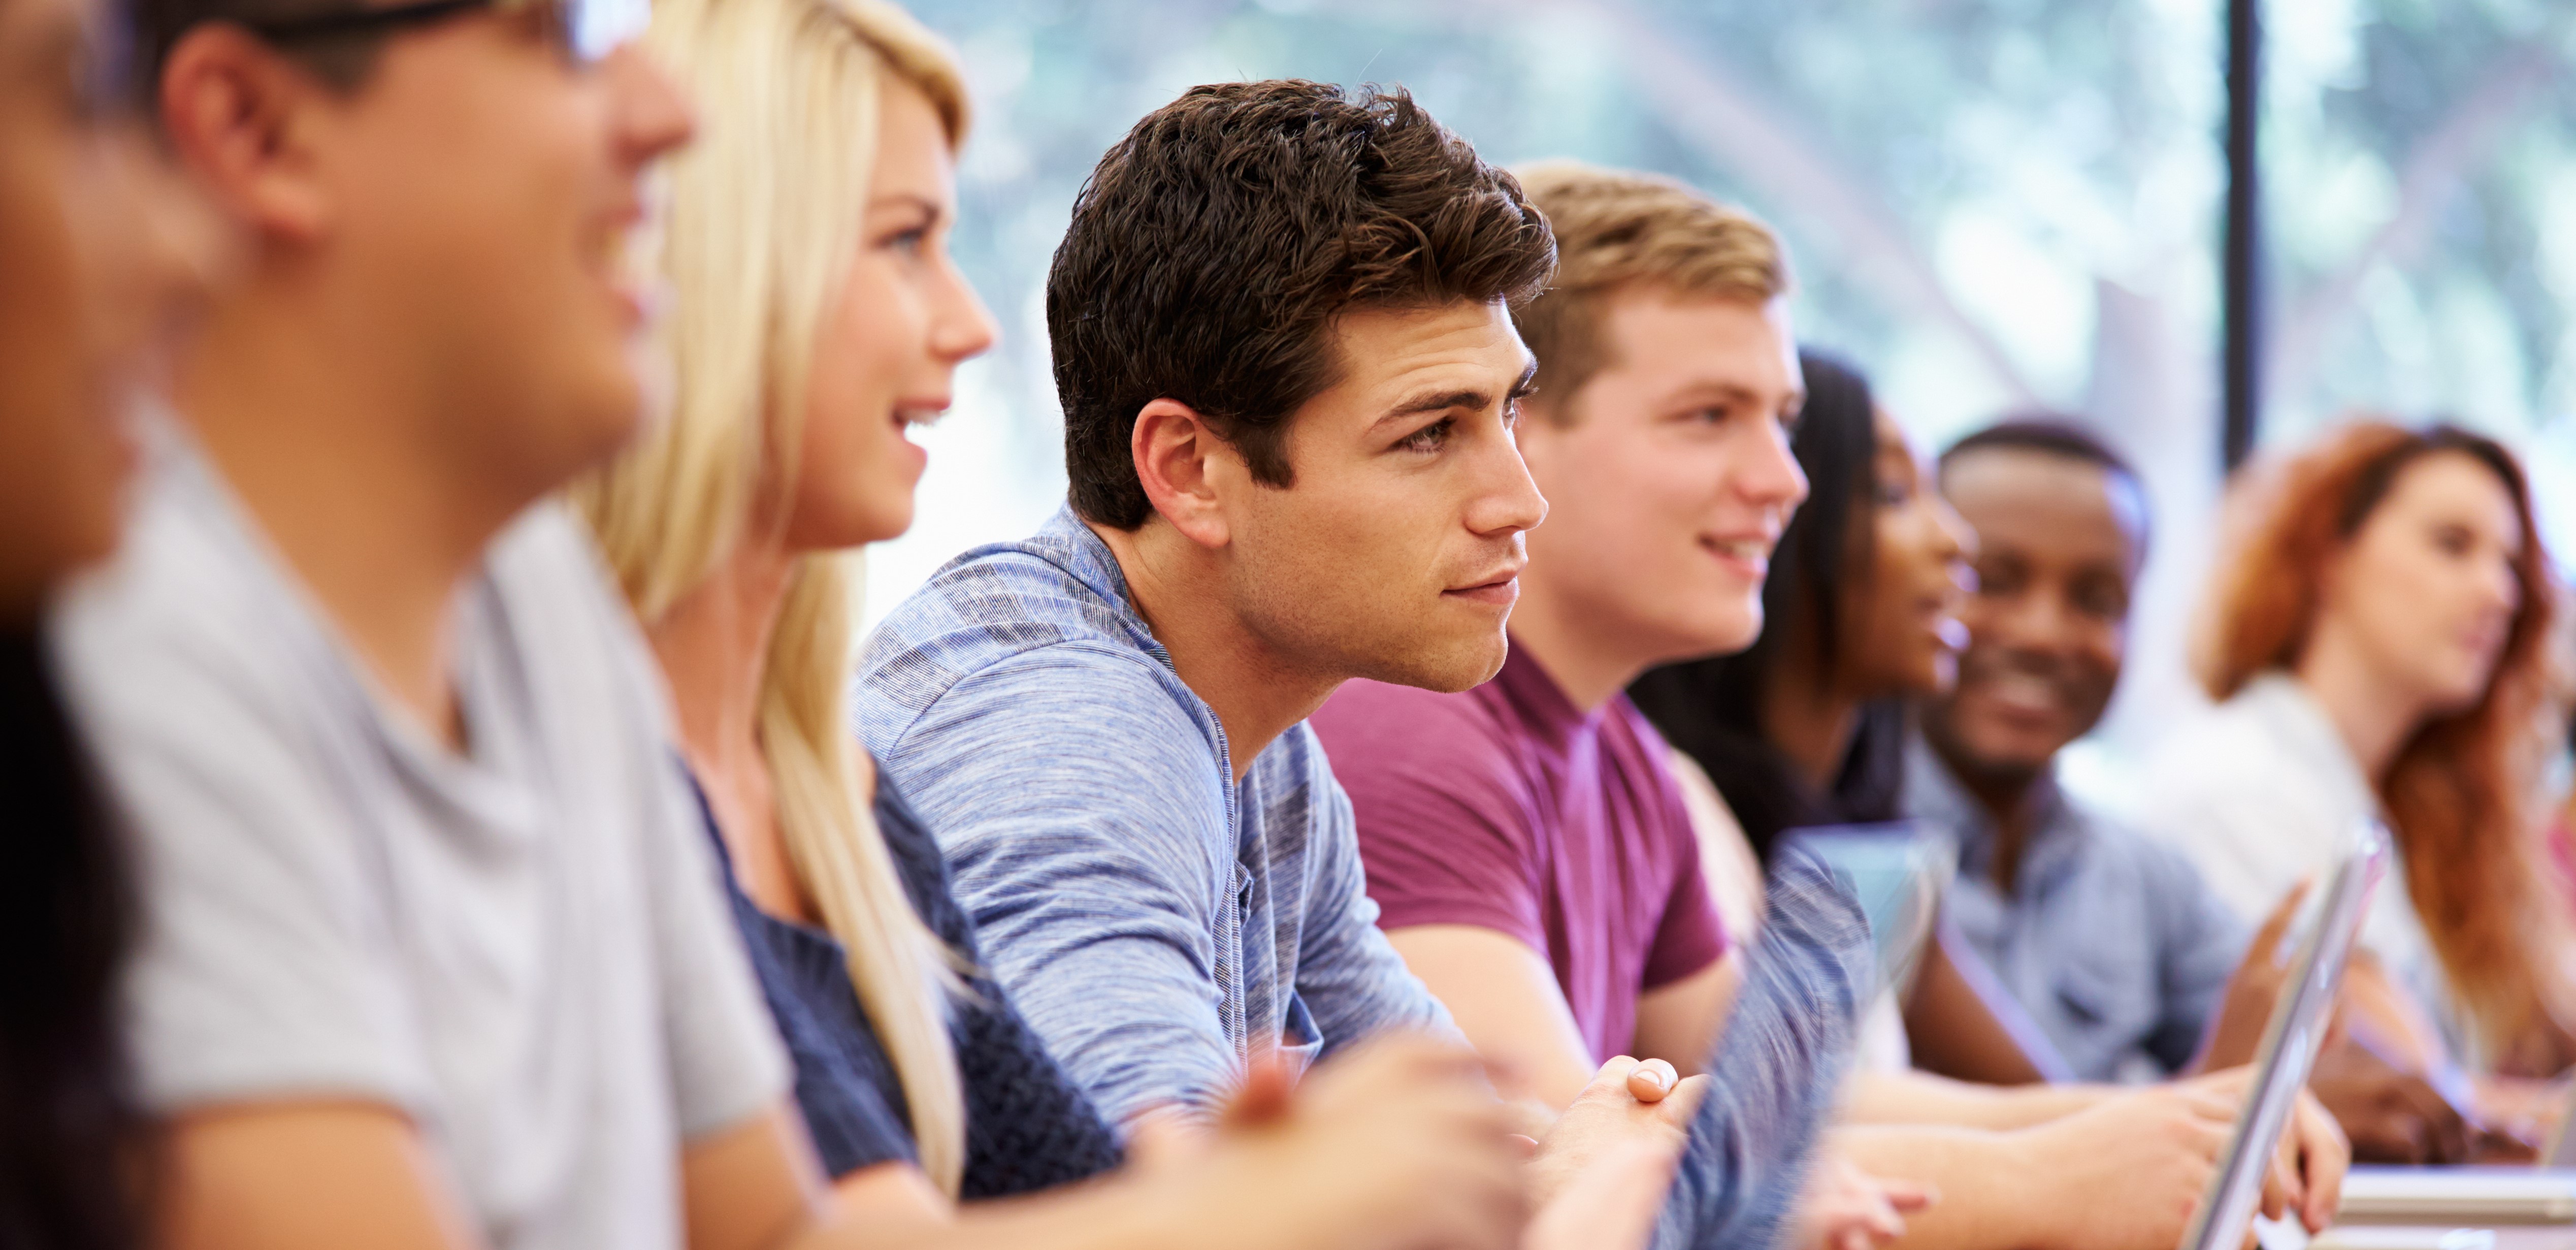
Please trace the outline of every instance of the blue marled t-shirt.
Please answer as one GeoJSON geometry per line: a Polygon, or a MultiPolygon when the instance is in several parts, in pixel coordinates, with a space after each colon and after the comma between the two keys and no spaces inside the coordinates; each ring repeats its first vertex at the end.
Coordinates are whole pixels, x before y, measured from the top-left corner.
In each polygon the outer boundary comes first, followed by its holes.
{"type": "MultiPolygon", "coordinates": [[[[1251,1047],[1271,1035],[1313,1057],[1388,1029],[1414,1028],[1457,1037],[1449,1016],[1382,937],[1364,887],[1350,807],[1311,731],[1301,722],[1264,750],[1235,783],[1223,729],[1131,606],[1115,555],[1066,509],[1031,539],[970,550],[942,569],[892,613],[864,646],[854,702],[861,737],[939,838],[991,969],[1047,1044],[1113,1119],[1168,1105],[1209,1112],[1237,1082],[1251,1047]]],[[[1768,1247],[1797,1196],[1816,1125],[1833,1104],[1858,987],[1868,979],[1866,930],[1855,903],[1809,862],[1790,855],[1773,880],[1769,911],[1656,1242],[1657,1246],[1768,1247]]]]}
{"type": "Polygon", "coordinates": [[[1176,675],[1166,652],[1126,603],[1123,577],[1104,543],[1065,513],[1031,541],[980,548],[952,562],[890,616],[864,647],[855,704],[861,736],[939,840],[992,970],[1042,1037],[1114,1121],[1170,1103],[1211,1111],[1238,1080],[1252,1047],[1272,1037],[1310,1057],[1385,1029],[1412,1028],[1456,1034],[1446,1012],[1379,933],[1357,854],[1351,810],[1310,730],[1301,723],[1269,745],[1237,784],[1216,715],[1176,675]]]}

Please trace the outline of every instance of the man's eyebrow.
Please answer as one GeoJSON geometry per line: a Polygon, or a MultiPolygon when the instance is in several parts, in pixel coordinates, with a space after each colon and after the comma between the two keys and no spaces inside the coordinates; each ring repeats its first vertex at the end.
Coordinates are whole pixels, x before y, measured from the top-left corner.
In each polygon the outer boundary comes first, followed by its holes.
{"type": "MultiPolygon", "coordinates": [[[[1422,392],[1399,402],[1378,419],[1379,423],[1419,414],[1463,409],[1480,410],[1493,406],[1496,402],[1492,392],[1475,386],[1422,392]]],[[[1504,397],[1506,402],[1530,394],[1538,363],[1531,359],[1504,397]]]]}
{"type": "Polygon", "coordinates": [[[1526,397],[1535,392],[1535,378],[1538,371],[1538,363],[1534,357],[1527,360],[1521,375],[1510,390],[1508,398],[1516,400],[1526,397]]]}
{"type": "Polygon", "coordinates": [[[1700,394],[1707,395],[1727,404],[1749,407],[1758,406],[1759,396],[1753,389],[1732,383],[1713,385],[1700,390],[1700,394]]]}
{"type": "Polygon", "coordinates": [[[1491,392],[1478,388],[1460,388],[1447,390],[1422,392],[1399,402],[1378,419],[1380,423],[1408,416],[1461,409],[1478,410],[1491,406],[1495,401],[1491,392]]]}

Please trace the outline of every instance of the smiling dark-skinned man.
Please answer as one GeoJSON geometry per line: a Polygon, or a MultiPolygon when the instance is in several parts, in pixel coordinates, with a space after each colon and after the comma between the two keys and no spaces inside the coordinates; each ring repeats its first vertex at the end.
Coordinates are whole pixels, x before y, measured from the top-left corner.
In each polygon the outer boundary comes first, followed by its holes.
{"type": "MultiPolygon", "coordinates": [[[[2003,422],[1962,439],[1941,457],[1939,487],[1979,537],[1978,589],[1960,615],[1971,635],[1952,691],[1926,704],[1908,763],[1909,812],[1947,832],[1960,847],[1960,874],[1947,905],[1960,929],[2085,1080],[2153,1079],[2209,1065],[2214,1051],[2244,1050],[2256,1039],[2278,981],[2256,963],[2240,968],[2250,936],[2182,856],[2084,806],[2056,784],[2056,755],[2099,723],[2117,686],[2126,653],[2131,595],[2148,550],[2148,512],[2140,478],[2114,451],[2070,422],[2041,419],[2003,422]]],[[[2435,1091],[2347,1040],[2323,1056],[2311,1085],[2351,1138],[2357,1160],[2448,1162],[2510,1146],[2478,1131],[2435,1091]]]]}

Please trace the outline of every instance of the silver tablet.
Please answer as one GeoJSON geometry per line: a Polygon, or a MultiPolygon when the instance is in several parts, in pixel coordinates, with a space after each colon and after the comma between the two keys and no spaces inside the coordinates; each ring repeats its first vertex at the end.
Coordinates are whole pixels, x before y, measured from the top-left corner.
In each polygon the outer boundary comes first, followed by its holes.
{"type": "Polygon", "coordinates": [[[2256,1213],[2268,1165],[2307,1079],[2328,1026],[2346,963],[2363,921],[2369,899],[2388,866],[2389,842],[2385,829],[2373,820],[2355,829],[2323,891],[2304,908],[2314,919],[2305,925],[2259,1051],[2253,1090],[2238,1118],[2221,1165],[2181,1241],[2179,1250],[2238,1250],[2256,1213]]]}

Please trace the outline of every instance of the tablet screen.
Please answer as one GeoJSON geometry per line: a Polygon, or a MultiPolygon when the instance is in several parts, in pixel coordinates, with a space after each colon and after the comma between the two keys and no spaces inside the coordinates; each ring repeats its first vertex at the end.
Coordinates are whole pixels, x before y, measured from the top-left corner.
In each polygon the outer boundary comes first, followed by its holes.
{"type": "Polygon", "coordinates": [[[2389,845],[2386,831],[2373,820],[2354,830],[2325,889],[2304,908],[2308,919],[2258,1054],[2255,1087],[2238,1119],[2222,1164],[2181,1243],[2181,1250],[2237,1250],[2256,1211],[2269,1162],[2309,1074],[2329,1024],[2340,981],[2374,887],[2385,872],[2389,845]]]}

